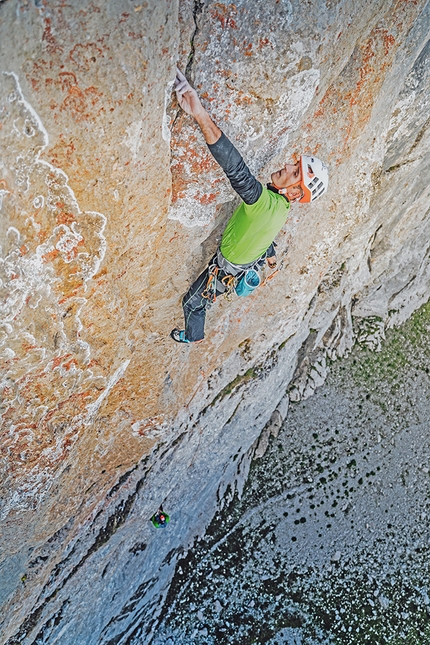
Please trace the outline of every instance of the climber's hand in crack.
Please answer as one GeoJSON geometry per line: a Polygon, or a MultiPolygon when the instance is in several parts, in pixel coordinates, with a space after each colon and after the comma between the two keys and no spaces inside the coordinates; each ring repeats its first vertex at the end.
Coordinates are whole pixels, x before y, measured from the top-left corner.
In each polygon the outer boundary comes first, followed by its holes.
{"type": "Polygon", "coordinates": [[[204,108],[196,91],[189,83],[184,74],[178,69],[177,69],[174,87],[179,105],[187,113],[194,117],[201,129],[207,143],[211,145],[215,143],[221,136],[221,131],[218,127],[212,120],[205,108],[204,108]]]}
{"type": "Polygon", "coordinates": [[[179,69],[177,69],[174,87],[179,105],[187,114],[196,117],[205,111],[201,103],[196,90],[192,88],[185,76],[179,69]]]}

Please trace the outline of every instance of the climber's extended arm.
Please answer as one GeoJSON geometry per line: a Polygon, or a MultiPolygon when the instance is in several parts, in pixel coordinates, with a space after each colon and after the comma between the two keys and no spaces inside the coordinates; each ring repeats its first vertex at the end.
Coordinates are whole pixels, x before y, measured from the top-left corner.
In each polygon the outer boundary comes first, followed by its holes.
{"type": "Polygon", "coordinates": [[[253,204],[258,200],[262,192],[262,186],[252,174],[240,154],[234,146],[213,121],[201,103],[196,90],[191,87],[182,72],[177,70],[175,89],[179,104],[183,110],[194,117],[201,129],[210,151],[227,176],[233,188],[246,204],[253,204]]]}
{"type": "Polygon", "coordinates": [[[183,73],[177,68],[175,83],[175,90],[178,102],[182,109],[187,113],[193,116],[199,125],[208,144],[214,144],[220,137],[222,133],[218,126],[214,123],[201,103],[200,99],[195,89],[191,87],[183,73]]]}
{"type": "Polygon", "coordinates": [[[233,188],[239,195],[244,202],[249,205],[254,203],[258,200],[262,193],[262,185],[252,174],[238,151],[228,138],[222,133],[220,138],[213,144],[208,144],[209,149],[216,160],[223,169],[229,180],[233,188]]]}

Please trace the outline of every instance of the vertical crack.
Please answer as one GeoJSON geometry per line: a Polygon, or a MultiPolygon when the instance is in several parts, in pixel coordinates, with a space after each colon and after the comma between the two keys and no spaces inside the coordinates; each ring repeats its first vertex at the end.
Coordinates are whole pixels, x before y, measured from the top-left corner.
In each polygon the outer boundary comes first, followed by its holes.
{"type": "Polygon", "coordinates": [[[194,60],[195,50],[195,39],[199,31],[198,18],[203,12],[204,5],[203,0],[194,0],[193,15],[194,22],[195,28],[190,41],[190,51],[185,71],[185,76],[190,77],[194,60]]]}
{"type": "MultiPolygon", "coordinates": [[[[204,4],[204,0],[194,0],[193,13],[193,18],[195,27],[190,40],[190,50],[188,56],[186,67],[184,71],[185,76],[190,80],[193,75],[192,72],[192,68],[194,60],[195,50],[195,39],[200,29],[198,23],[198,18],[203,12],[204,4]]],[[[177,109],[176,114],[174,118],[171,123],[170,130],[173,131],[180,116],[182,111],[179,109],[177,109]]]]}

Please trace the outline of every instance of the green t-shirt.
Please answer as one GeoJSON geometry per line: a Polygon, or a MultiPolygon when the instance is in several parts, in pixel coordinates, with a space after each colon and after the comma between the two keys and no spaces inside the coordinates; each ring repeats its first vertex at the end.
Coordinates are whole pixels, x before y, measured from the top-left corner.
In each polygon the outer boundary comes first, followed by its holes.
{"type": "Polygon", "coordinates": [[[242,202],[233,214],[228,223],[223,235],[220,248],[222,254],[226,259],[234,264],[247,264],[261,257],[269,247],[287,220],[290,204],[284,197],[263,187],[262,195],[254,204],[250,205],[242,202]]]}

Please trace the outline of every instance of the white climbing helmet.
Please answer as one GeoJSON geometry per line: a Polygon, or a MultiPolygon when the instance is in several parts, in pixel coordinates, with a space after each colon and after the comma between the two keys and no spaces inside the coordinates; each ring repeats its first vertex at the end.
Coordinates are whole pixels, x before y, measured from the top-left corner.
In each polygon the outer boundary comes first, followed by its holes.
{"type": "Polygon", "coordinates": [[[306,203],[313,202],[326,192],[328,185],[328,171],[326,166],[318,157],[302,155],[300,159],[301,172],[302,178],[300,183],[304,193],[303,197],[298,201],[301,203],[306,203]]]}

